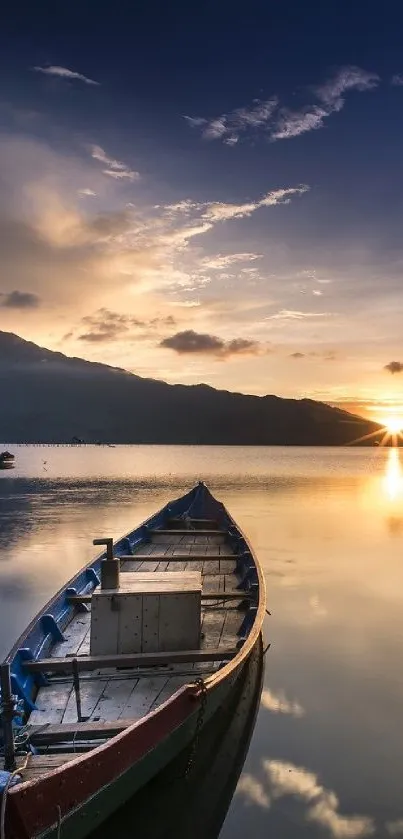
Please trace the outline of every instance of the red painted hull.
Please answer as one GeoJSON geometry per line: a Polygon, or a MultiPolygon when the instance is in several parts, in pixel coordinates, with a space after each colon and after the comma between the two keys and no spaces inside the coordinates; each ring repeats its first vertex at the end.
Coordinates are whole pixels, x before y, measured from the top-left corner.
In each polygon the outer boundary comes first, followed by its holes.
{"type": "MultiPolygon", "coordinates": [[[[63,839],[71,836],[78,839],[86,836],[109,815],[192,741],[200,705],[200,697],[195,692],[195,686],[188,686],[181,689],[175,696],[155,711],[103,745],[84,755],[80,756],[42,778],[22,783],[10,789],[7,796],[6,813],[6,839],[30,839],[57,836],[58,806],[63,824],[63,839]]],[[[205,716],[205,720],[209,719],[234,685],[245,663],[241,667],[234,669],[225,682],[209,688],[205,716]]]]}

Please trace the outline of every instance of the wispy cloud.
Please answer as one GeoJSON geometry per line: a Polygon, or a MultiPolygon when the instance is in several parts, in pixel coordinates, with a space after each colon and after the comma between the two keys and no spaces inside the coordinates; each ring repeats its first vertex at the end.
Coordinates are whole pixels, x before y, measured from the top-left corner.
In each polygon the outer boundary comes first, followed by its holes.
{"type": "Polygon", "coordinates": [[[39,72],[43,74],[57,77],[69,80],[76,80],[86,83],[84,84],[99,86],[100,83],[82,74],[64,67],[55,65],[52,65],[47,67],[43,67],[37,66],[33,67],[33,71],[39,72]]]}
{"type": "Polygon", "coordinates": [[[214,257],[207,257],[203,258],[202,263],[203,267],[210,270],[221,270],[226,267],[241,262],[245,262],[254,261],[262,258],[262,254],[250,253],[247,252],[243,253],[236,253],[223,255],[219,254],[214,257]]]}
{"type": "Polygon", "coordinates": [[[391,80],[391,84],[394,86],[403,86],[403,75],[399,74],[397,74],[393,76],[391,80]]]}
{"type": "Polygon", "coordinates": [[[323,127],[323,120],[330,114],[325,109],[317,105],[303,107],[299,110],[294,111],[287,108],[282,108],[279,113],[276,123],[270,133],[270,139],[273,141],[295,137],[305,132],[321,128],[323,127]]]}
{"type": "Polygon", "coordinates": [[[263,764],[269,784],[269,796],[274,800],[286,796],[295,796],[307,807],[305,817],[307,822],[315,822],[328,831],[334,839],[360,839],[374,834],[375,830],[373,819],[368,816],[356,815],[342,815],[339,811],[340,803],[336,794],[320,785],[316,774],[309,771],[305,768],[277,760],[264,760],[263,764]]]}
{"type": "Polygon", "coordinates": [[[378,86],[380,79],[378,74],[366,71],[356,66],[347,66],[342,68],[330,79],[323,85],[316,87],[315,92],[318,99],[323,102],[326,107],[332,111],[336,111],[341,110],[345,102],[343,94],[350,90],[355,90],[362,92],[372,90],[378,86]]]}
{"type": "Polygon", "coordinates": [[[263,689],[261,697],[261,705],[265,708],[273,713],[282,714],[286,714],[298,718],[302,717],[305,713],[303,707],[296,701],[288,700],[282,691],[276,693],[268,689],[263,689]]]}
{"type": "MultiPolygon", "coordinates": [[[[354,90],[361,92],[372,90],[379,84],[379,76],[355,66],[346,66],[341,68],[324,84],[311,87],[310,91],[316,101],[294,109],[282,105],[276,95],[266,100],[254,100],[250,106],[239,108],[214,118],[192,117],[185,117],[190,127],[200,131],[204,140],[219,140],[229,145],[235,145],[242,136],[250,137],[258,131],[272,142],[295,137],[303,133],[322,128],[325,119],[333,113],[341,110],[345,103],[345,93],[354,90]]],[[[403,83],[399,81],[401,77],[395,76],[391,83],[398,84],[403,83]]]]}
{"type": "MultiPolygon", "coordinates": [[[[134,330],[137,336],[142,329],[141,337],[148,337],[158,329],[175,326],[176,322],[172,316],[160,317],[154,317],[150,319],[143,319],[130,315],[116,312],[105,308],[101,308],[92,315],[84,316],[81,320],[77,340],[89,343],[102,343],[114,341],[121,339],[126,341],[128,333],[134,330]],[[84,327],[85,331],[81,331],[84,327]]],[[[64,338],[73,337],[73,332],[64,338]]]]}
{"type": "Polygon", "coordinates": [[[83,188],[78,190],[78,193],[84,196],[91,197],[96,197],[97,193],[92,190],[88,188],[83,188]]]}
{"type": "Polygon", "coordinates": [[[295,195],[301,195],[305,193],[309,190],[309,186],[305,185],[299,185],[299,187],[279,189],[269,192],[256,201],[248,202],[241,204],[235,204],[219,202],[213,202],[204,205],[205,209],[201,217],[215,222],[220,221],[225,221],[231,219],[248,217],[257,210],[263,207],[275,206],[281,204],[286,204],[290,203],[291,197],[295,195]]]}
{"type": "Polygon", "coordinates": [[[95,145],[91,147],[91,154],[92,158],[100,162],[108,168],[102,170],[103,174],[118,180],[123,180],[134,181],[140,178],[139,172],[132,170],[123,162],[108,156],[102,147],[95,145]]]}
{"type": "Polygon", "coordinates": [[[200,129],[202,137],[207,140],[220,139],[229,146],[235,146],[242,134],[249,133],[268,126],[270,119],[278,104],[277,96],[267,100],[255,99],[250,106],[238,108],[214,118],[184,117],[192,128],[200,129]]]}
{"type": "MultiPolygon", "coordinates": [[[[177,214],[187,216],[191,214],[200,213],[200,218],[209,223],[215,223],[232,219],[248,217],[257,210],[263,207],[276,206],[282,204],[289,204],[293,196],[301,195],[309,191],[309,185],[301,184],[296,187],[281,188],[268,192],[259,199],[238,204],[222,202],[194,202],[189,199],[171,205],[167,205],[163,208],[164,214],[174,219],[177,214]]],[[[154,209],[160,209],[159,205],[154,209]]]]}
{"type": "Polygon", "coordinates": [[[327,312],[306,312],[295,310],[289,310],[283,309],[278,312],[274,314],[267,317],[266,320],[301,320],[313,318],[330,316],[331,313],[327,312]]]}
{"type": "Polygon", "coordinates": [[[371,73],[354,66],[342,67],[331,79],[324,84],[313,88],[313,93],[320,104],[316,103],[304,106],[297,110],[291,110],[287,108],[280,109],[276,124],[270,134],[271,141],[296,137],[303,133],[323,127],[324,120],[333,113],[341,110],[345,103],[344,93],[353,90],[362,92],[374,89],[379,84],[379,75],[371,73]]]}

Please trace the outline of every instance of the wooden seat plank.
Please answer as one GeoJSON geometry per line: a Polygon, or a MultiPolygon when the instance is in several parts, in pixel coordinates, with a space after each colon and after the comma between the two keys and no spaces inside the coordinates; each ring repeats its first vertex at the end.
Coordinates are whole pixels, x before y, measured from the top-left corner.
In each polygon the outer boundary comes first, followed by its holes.
{"type": "MultiPolygon", "coordinates": [[[[178,651],[163,653],[148,653],[93,656],[85,656],[77,659],[78,670],[85,671],[104,668],[147,666],[204,661],[229,660],[238,652],[235,648],[231,649],[211,649],[207,652],[203,650],[178,651]]],[[[54,659],[41,659],[33,661],[25,661],[22,665],[28,672],[60,672],[73,671],[73,658],[56,658],[54,659]]]]}
{"type": "Polygon", "coordinates": [[[140,563],[152,563],[157,561],[182,562],[185,555],[187,562],[199,561],[202,556],[211,561],[219,561],[229,559],[235,560],[236,556],[232,553],[219,553],[215,551],[215,553],[206,555],[206,550],[197,550],[204,547],[197,545],[189,554],[189,549],[183,548],[174,548],[175,553],[156,553],[147,555],[143,554],[123,555],[115,558],[124,563],[136,561],[140,563]],[[180,555],[179,551],[184,551],[180,555]]]}
{"type": "Polygon", "coordinates": [[[121,719],[105,722],[77,722],[70,724],[49,725],[46,727],[42,726],[29,725],[28,732],[31,743],[36,746],[44,746],[59,742],[67,742],[71,740],[82,739],[88,740],[107,739],[114,736],[133,724],[134,719],[121,719]]]}
{"type": "Polygon", "coordinates": [[[201,536],[202,535],[207,536],[216,535],[227,536],[227,531],[219,529],[201,529],[193,530],[182,528],[184,529],[168,529],[159,528],[150,530],[150,533],[154,535],[156,534],[169,535],[179,535],[183,536],[184,534],[201,536]]]}
{"type": "MultiPolygon", "coordinates": [[[[224,593],[227,599],[244,599],[249,597],[249,593],[241,590],[237,591],[232,588],[224,593]]],[[[87,604],[91,603],[92,595],[72,595],[67,598],[68,602],[73,604],[76,603],[78,604],[83,603],[87,604]]],[[[201,595],[201,599],[218,599],[223,596],[224,588],[222,593],[220,589],[209,592],[206,588],[205,590],[201,595]]],[[[215,577],[223,582],[223,578],[218,575],[209,575],[209,584],[212,585],[210,578],[215,577]]]]}

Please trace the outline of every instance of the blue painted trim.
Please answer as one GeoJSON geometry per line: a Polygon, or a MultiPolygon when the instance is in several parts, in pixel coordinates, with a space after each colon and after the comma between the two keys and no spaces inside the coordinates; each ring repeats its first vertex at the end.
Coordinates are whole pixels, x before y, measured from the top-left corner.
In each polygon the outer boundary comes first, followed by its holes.
{"type": "Polygon", "coordinates": [[[44,615],[40,617],[41,624],[45,634],[51,634],[54,643],[64,641],[65,639],[53,615],[49,613],[44,615]]]}
{"type": "Polygon", "coordinates": [[[100,585],[100,579],[93,567],[89,567],[85,569],[85,572],[86,578],[89,583],[93,583],[94,587],[100,585]]]}
{"type": "Polygon", "coordinates": [[[254,564],[252,565],[244,566],[243,572],[239,583],[237,586],[238,591],[239,589],[247,590],[251,581],[255,582],[254,576],[258,580],[256,569],[254,564]]]}
{"type": "Polygon", "coordinates": [[[36,705],[32,701],[29,695],[26,690],[26,687],[14,673],[11,673],[11,686],[14,694],[16,694],[19,698],[23,700],[25,709],[31,711],[36,709],[36,705]]]}
{"type": "Polygon", "coordinates": [[[257,606],[251,605],[246,613],[243,621],[240,628],[236,634],[241,638],[246,638],[250,631],[255,621],[258,608],[257,606]]]}
{"type": "MultiPolygon", "coordinates": [[[[70,605],[68,601],[69,601],[69,597],[76,596],[78,595],[77,589],[74,587],[68,587],[65,591],[65,598],[68,607],[70,605]]],[[[75,609],[79,612],[88,612],[89,610],[88,606],[84,603],[77,602],[73,604],[75,609]]]]}

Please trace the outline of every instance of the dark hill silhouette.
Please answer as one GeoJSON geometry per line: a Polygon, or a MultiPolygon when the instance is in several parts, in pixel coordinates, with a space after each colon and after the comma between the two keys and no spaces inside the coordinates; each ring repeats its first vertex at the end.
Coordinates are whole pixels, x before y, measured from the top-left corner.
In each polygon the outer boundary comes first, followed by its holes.
{"type": "Polygon", "coordinates": [[[339,445],[349,443],[380,428],[377,424],[322,403],[307,399],[285,399],[272,395],[260,397],[214,389],[203,384],[193,386],[171,385],[161,381],[139,377],[121,369],[66,356],[40,347],[11,333],[0,332],[0,439],[9,442],[70,442],[74,436],[86,442],[208,444],[279,445],[339,445]]]}

